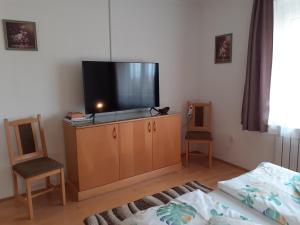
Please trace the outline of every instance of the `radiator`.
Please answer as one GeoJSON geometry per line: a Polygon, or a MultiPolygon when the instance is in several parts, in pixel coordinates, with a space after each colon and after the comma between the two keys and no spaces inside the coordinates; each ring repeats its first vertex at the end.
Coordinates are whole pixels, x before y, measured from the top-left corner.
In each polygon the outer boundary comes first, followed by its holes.
{"type": "Polygon", "coordinates": [[[300,151],[299,147],[300,143],[300,139],[298,138],[281,137],[277,137],[276,139],[275,148],[275,163],[281,166],[295,171],[300,172],[300,151]]]}

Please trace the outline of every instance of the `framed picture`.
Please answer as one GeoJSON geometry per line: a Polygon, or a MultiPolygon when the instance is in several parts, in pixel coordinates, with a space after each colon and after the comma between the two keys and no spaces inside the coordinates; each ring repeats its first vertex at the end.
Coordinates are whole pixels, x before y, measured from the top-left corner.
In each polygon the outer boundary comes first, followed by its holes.
{"type": "Polygon", "coordinates": [[[215,37],[215,63],[231,63],[232,61],[232,33],[228,34],[226,34],[218,36],[215,37]]]}
{"type": "Polygon", "coordinates": [[[4,36],[6,50],[27,50],[36,51],[38,50],[37,43],[36,30],[36,26],[34,22],[23,21],[7,20],[3,20],[4,36]]]}

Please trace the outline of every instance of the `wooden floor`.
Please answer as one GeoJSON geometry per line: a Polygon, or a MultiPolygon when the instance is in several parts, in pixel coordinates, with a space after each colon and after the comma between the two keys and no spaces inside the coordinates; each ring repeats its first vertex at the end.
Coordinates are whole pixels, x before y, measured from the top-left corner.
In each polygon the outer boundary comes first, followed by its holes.
{"type": "Polygon", "coordinates": [[[58,225],[62,224],[75,225],[83,224],[83,219],[91,214],[103,211],[140,198],[146,195],[150,195],[166,189],[192,180],[196,180],[203,184],[216,189],[217,182],[221,180],[228,179],[240,175],[246,171],[215,159],[213,163],[213,168],[209,169],[207,167],[207,159],[203,158],[193,158],[188,168],[183,167],[182,171],[153,179],[127,188],[102,195],[98,197],[79,202],[72,202],[68,201],[66,207],[59,206],[59,198],[57,194],[53,193],[35,198],[33,202],[35,218],[31,221],[27,219],[27,209],[25,204],[13,199],[0,202],[0,224],[7,225],[13,224],[22,225],[32,224],[49,225],[58,225]]]}

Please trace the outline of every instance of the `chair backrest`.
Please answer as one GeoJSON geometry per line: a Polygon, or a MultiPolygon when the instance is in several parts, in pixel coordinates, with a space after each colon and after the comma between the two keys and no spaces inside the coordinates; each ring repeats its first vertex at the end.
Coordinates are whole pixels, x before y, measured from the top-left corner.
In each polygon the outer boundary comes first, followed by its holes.
{"type": "Polygon", "coordinates": [[[192,110],[191,118],[189,119],[188,126],[188,130],[191,131],[206,131],[211,132],[211,113],[212,109],[211,102],[207,103],[194,103],[188,102],[188,111],[190,107],[192,110]]]}
{"type": "Polygon", "coordinates": [[[41,122],[41,116],[37,114],[37,117],[34,117],[12,121],[8,121],[8,119],[4,119],[4,125],[6,137],[7,147],[10,161],[12,166],[21,161],[31,160],[35,158],[42,157],[47,157],[47,151],[44,132],[41,122]],[[16,136],[15,137],[16,142],[12,142],[12,136],[16,136]]]}

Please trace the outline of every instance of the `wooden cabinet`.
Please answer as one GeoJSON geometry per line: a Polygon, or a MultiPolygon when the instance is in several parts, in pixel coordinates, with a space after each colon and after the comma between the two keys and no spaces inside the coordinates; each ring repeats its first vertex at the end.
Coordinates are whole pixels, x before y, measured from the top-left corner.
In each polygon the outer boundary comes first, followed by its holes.
{"type": "Polygon", "coordinates": [[[180,147],[181,141],[180,143],[181,135],[180,128],[181,124],[180,117],[174,116],[167,119],[163,118],[158,118],[154,119],[152,124],[153,130],[153,169],[159,169],[168,166],[176,164],[180,162],[180,147]]]}
{"type": "Polygon", "coordinates": [[[79,189],[80,191],[110,183],[119,180],[119,165],[118,142],[118,136],[117,125],[104,125],[106,126],[90,127],[92,128],[79,129],[77,132],[77,140],[78,162],[79,189]]]}
{"type": "Polygon", "coordinates": [[[80,200],[84,199],[138,182],[181,169],[180,150],[181,144],[181,117],[177,114],[171,115],[159,116],[106,123],[75,126],[65,122],[64,127],[67,168],[67,176],[69,191],[75,200],[80,200]]]}
{"type": "Polygon", "coordinates": [[[152,170],[152,119],[146,119],[133,122],[119,123],[119,130],[120,136],[119,140],[120,166],[120,177],[121,179],[130,177],[144,173],[152,170]]]}

